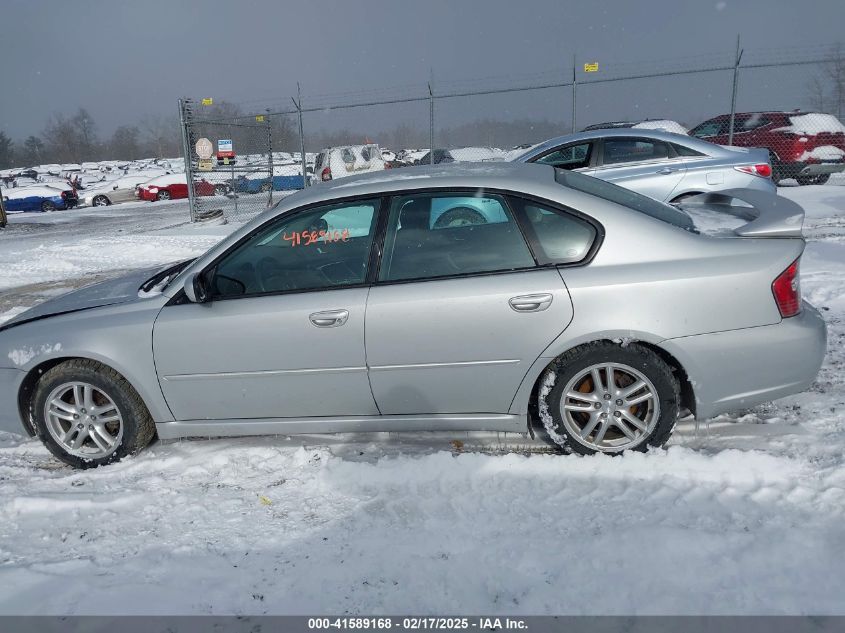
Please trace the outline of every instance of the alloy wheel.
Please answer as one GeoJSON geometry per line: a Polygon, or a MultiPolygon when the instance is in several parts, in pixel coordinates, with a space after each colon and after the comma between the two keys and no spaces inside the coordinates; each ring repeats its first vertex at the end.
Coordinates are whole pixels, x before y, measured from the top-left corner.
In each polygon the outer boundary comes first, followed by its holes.
{"type": "Polygon", "coordinates": [[[98,459],[108,456],[118,448],[122,439],[124,427],[123,418],[113,399],[101,389],[89,383],[83,382],[70,382],[58,386],[49,394],[44,407],[44,414],[47,428],[52,438],[69,454],[84,458],[98,459]]]}
{"type": "Polygon", "coordinates": [[[652,433],[660,417],[660,406],[656,388],[646,376],[635,368],[619,363],[593,364],[575,375],[565,386],[560,403],[560,411],[566,431],[574,440],[596,451],[617,452],[639,445],[652,433]]]}

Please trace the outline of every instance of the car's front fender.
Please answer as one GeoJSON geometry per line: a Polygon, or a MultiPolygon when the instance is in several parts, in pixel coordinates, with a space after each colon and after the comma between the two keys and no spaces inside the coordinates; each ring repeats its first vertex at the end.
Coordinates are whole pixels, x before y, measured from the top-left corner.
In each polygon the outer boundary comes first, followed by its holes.
{"type": "MultiPolygon", "coordinates": [[[[172,421],[172,415],[163,397],[158,381],[152,353],[152,333],[154,320],[167,298],[160,296],[138,302],[101,307],[48,317],[14,326],[0,333],[0,366],[28,375],[43,367],[65,359],[80,358],[94,360],[110,367],[126,378],[142,398],[155,422],[172,421]]],[[[17,410],[17,392],[10,405],[3,400],[3,409],[12,406],[17,410]]]]}

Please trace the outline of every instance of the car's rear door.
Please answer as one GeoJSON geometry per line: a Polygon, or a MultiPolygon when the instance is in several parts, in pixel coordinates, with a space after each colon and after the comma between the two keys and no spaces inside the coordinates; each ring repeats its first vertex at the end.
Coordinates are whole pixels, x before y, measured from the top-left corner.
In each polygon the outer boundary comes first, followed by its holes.
{"type": "Polygon", "coordinates": [[[369,386],[364,352],[364,325],[369,261],[380,200],[375,199],[315,207],[269,222],[215,264],[211,275],[212,302],[200,304],[181,302],[163,308],[154,326],[154,356],[162,391],[177,420],[223,420],[333,416],[378,415],[369,386]]]}
{"type": "Polygon", "coordinates": [[[433,215],[441,216],[450,199],[462,207],[470,191],[397,196],[392,199],[378,282],[371,288],[367,304],[366,346],[371,388],[383,415],[408,414],[507,413],[516,392],[529,367],[572,320],[572,305],[562,278],[555,268],[538,266],[504,196],[489,193],[477,197],[484,208],[498,206],[499,212],[475,220],[438,225],[433,215]]]}
{"type": "Polygon", "coordinates": [[[674,152],[669,143],[655,139],[621,136],[617,137],[605,137],[602,142],[597,167],[591,175],[638,192],[661,201],[668,201],[684,177],[686,169],[683,159],[674,152]]]}

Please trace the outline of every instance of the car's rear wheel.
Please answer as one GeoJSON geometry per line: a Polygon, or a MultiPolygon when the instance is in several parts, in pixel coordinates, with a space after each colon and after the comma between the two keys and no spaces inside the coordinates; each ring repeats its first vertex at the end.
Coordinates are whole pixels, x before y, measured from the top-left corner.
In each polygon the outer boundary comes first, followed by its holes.
{"type": "Polygon", "coordinates": [[[445,228],[472,225],[482,225],[487,223],[485,217],[478,211],[469,207],[455,207],[447,211],[438,217],[434,224],[434,228],[445,228]]]}
{"type": "Polygon", "coordinates": [[[679,414],[679,385],[670,368],[660,356],[646,347],[635,344],[624,346],[608,342],[597,342],[576,348],[560,357],[554,368],[554,385],[545,397],[541,394],[540,412],[549,437],[562,448],[582,454],[605,453],[618,453],[628,450],[645,450],[650,446],[662,446],[671,434],[679,414]]]}
{"type": "Polygon", "coordinates": [[[157,200],[167,200],[171,199],[171,195],[169,191],[167,190],[160,190],[157,194],[157,200]]]}
{"type": "Polygon", "coordinates": [[[104,195],[99,195],[94,197],[92,201],[93,206],[107,206],[111,204],[110,200],[104,195]]]}
{"type": "Polygon", "coordinates": [[[214,186],[214,195],[223,196],[221,195],[226,195],[228,191],[228,187],[224,185],[219,184],[214,186]]]}
{"type": "Polygon", "coordinates": [[[44,200],[41,204],[41,208],[42,212],[49,212],[57,210],[56,204],[49,200],[44,200]]]}
{"type": "Polygon", "coordinates": [[[812,176],[799,176],[796,178],[799,185],[821,185],[826,183],[830,179],[830,174],[820,174],[812,176]]]}
{"type": "Polygon", "coordinates": [[[124,377],[108,367],[91,360],[75,359],[60,364],[47,371],[39,381],[34,394],[33,410],[38,436],[54,456],[73,467],[85,469],[100,466],[116,461],[129,454],[134,454],[149,444],[155,434],[155,426],[141,398],[124,377]]]}
{"type": "Polygon", "coordinates": [[[262,183],[260,189],[261,192],[266,193],[270,192],[271,188],[271,187],[270,183],[262,183]]]}

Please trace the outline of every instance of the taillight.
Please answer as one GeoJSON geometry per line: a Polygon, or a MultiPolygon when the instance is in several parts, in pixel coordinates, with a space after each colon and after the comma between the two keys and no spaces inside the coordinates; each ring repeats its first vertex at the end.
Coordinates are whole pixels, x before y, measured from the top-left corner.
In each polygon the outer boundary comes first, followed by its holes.
{"type": "Polygon", "coordinates": [[[330,167],[326,167],[322,169],[320,176],[322,181],[328,181],[332,179],[332,175],[330,167]]]}
{"type": "Polygon", "coordinates": [[[738,166],[733,167],[738,171],[765,178],[771,177],[772,173],[771,166],[767,163],[762,164],[738,166]]]}
{"type": "Polygon", "coordinates": [[[64,199],[68,198],[67,197],[67,193],[66,191],[62,191],[61,193],[61,197],[64,199]]]}
{"type": "Polygon", "coordinates": [[[799,275],[799,260],[795,260],[792,264],[777,277],[772,284],[772,291],[780,313],[783,318],[787,318],[797,315],[801,309],[801,297],[799,275]]]}

